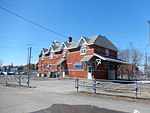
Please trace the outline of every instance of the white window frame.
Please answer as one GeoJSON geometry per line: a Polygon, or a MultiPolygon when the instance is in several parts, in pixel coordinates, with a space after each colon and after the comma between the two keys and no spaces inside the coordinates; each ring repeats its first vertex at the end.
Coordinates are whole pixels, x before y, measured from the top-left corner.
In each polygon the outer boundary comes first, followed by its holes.
{"type": "Polygon", "coordinates": [[[81,47],[80,51],[80,55],[85,55],[86,53],[86,47],[81,47]]]}
{"type": "Polygon", "coordinates": [[[50,59],[53,59],[53,52],[50,52],[50,59]]]}
{"type": "Polygon", "coordinates": [[[62,57],[67,57],[67,53],[68,52],[64,51],[63,50],[62,57]]]}
{"type": "Polygon", "coordinates": [[[109,56],[109,49],[105,49],[105,55],[108,56],[109,56]]]}
{"type": "Polygon", "coordinates": [[[43,56],[42,54],[41,59],[44,60],[44,55],[43,56]]]}

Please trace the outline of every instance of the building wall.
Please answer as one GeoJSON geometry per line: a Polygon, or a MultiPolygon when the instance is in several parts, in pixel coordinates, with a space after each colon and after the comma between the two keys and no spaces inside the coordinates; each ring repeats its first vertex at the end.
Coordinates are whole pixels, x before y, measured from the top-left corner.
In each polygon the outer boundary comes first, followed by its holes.
{"type": "MultiPolygon", "coordinates": [[[[82,69],[76,69],[72,68],[72,63],[79,62],[84,56],[93,55],[95,53],[96,53],[100,54],[97,50],[100,49],[105,50],[105,48],[99,46],[91,45],[90,46],[86,46],[86,55],[80,55],[80,47],[68,50],[67,51],[66,49],[67,53],[65,70],[65,76],[71,77],[75,77],[86,78],[86,68],[84,64],[82,64],[82,69]]],[[[55,52],[53,55],[53,59],[50,59],[49,55],[45,55],[44,59],[42,61],[42,57],[39,58],[38,65],[38,73],[41,74],[47,74],[47,70],[48,71],[56,72],[58,68],[58,65],[56,63],[63,58],[62,55],[63,51],[59,51],[61,52],[55,52]],[[47,66],[43,65],[46,63],[49,65],[47,66]]],[[[95,69],[95,57],[91,59],[93,71],[92,73],[92,77],[95,78],[107,79],[107,69],[104,68],[104,62],[95,69]]],[[[113,51],[114,50],[109,50],[110,56],[116,58],[117,56],[117,52],[113,51]]],[[[105,52],[104,53],[100,53],[103,55],[105,55],[105,52]]],[[[57,73],[61,76],[62,73],[57,73]]]]}

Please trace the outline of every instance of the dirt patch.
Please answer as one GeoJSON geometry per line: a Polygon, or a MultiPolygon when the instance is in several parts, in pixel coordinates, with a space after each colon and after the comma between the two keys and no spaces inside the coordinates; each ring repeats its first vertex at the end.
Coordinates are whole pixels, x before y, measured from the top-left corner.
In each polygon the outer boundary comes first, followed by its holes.
{"type": "Polygon", "coordinates": [[[121,100],[131,102],[141,103],[145,103],[150,104],[150,99],[146,98],[138,98],[126,96],[118,95],[105,94],[97,93],[95,94],[87,92],[82,91],[80,92],[73,92],[74,95],[85,96],[90,96],[100,98],[104,98],[117,100],[121,100]]]}
{"type": "Polygon", "coordinates": [[[38,111],[37,111],[31,113],[126,113],[128,112],[124,112],[111,110],[106,109],[97,107],[96,106],[88,105],[73,105],[59,104],[55,104],[50,107],[49,108],[38,111]]]}

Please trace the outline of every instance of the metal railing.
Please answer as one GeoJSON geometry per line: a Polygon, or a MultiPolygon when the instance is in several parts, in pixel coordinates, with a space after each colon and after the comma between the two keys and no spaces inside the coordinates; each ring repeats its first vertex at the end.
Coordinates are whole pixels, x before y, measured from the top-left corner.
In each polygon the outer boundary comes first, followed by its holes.
{"type": "Polygon", "coordinates": [[[3,75],[3,79],[4,79],[6,85],[11,84],[18,84],[19,86],[23,85],[27,85],[29,88],[30,79],[30,75],[3,75]]]}
{"type": "Polygon", "coordinates": [[[83,87],[84,88],[88,88],[92,89],[94,94],[96,94],[98,90],[109,91],[111,91],[111,93],[116,92],[126,93],[124,92],[128,93],[133,93],[135,94],[135,98],[137,98],[139,92],[140,93],[141,93],[140,86],[141,88],[141,83],[138,81],[134,81],[118,80],[111,80],[95,79],[85,79],[77,78],[75,81],[75,87],[77,90],[78,93],[79,89],[79,88],[83,87]]]}

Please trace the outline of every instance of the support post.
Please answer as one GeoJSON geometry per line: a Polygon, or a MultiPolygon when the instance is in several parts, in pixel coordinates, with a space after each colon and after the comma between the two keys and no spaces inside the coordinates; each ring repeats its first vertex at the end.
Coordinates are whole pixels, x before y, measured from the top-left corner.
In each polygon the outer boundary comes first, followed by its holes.
{"type": "Polygon", "coordinates": [[[4,75],[5,84],[7,85],[7,75],[4,75]]]}
{"type": "Polygon", "coordinates": [[[93,84],[93,91],[95,95],[96,93],[96,79],[94,77],[93,84]]]}
{"type": "Polygon", "coordinates": [[[28,82],[28,86],[29,88],[30,77],[29,73],[28,75],[28,80],[27,84],[28,82]]]}
{"type": "Polygon", "coordinates": [[[19,87],[21,84],[21,75],[19,78],[19,87]]]}
{"type": "Polygon", "coordinates": [[[77,76],[77,79],[75,81],[75,88],[77,89],[77,93],[78,91],[79,85],[78,87],[79,83],[79,78],[77,76]]]}
{"type": "Polygon", "coordinates": [[[135,82],[135,98],[137,98],[137,94],[138,90],[137,82],[135,82]]]}

